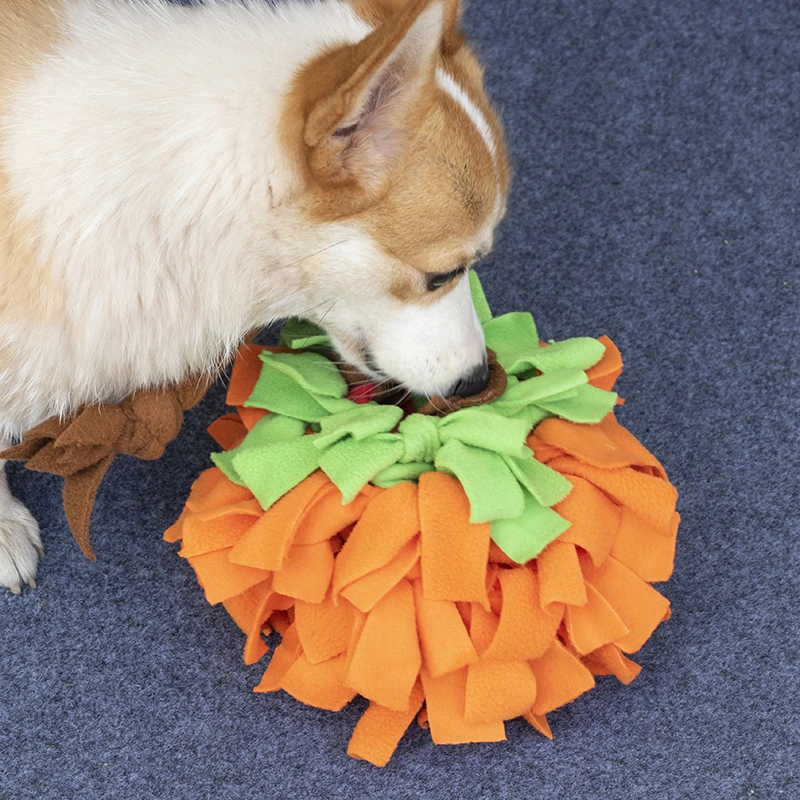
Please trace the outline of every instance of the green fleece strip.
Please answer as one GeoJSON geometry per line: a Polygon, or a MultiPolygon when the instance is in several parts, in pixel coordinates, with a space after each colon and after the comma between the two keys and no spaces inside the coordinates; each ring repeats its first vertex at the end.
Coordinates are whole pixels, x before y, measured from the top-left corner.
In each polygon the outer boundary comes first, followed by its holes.
{"type": "Polygon", "coordinates": [[[291,318],[282,326],[279,342],[280,346],[300,350],[320,350],[325,351],[330,349],[330,343],[329,339],[322,329],[309,321],[299,318],[291,318]]]}

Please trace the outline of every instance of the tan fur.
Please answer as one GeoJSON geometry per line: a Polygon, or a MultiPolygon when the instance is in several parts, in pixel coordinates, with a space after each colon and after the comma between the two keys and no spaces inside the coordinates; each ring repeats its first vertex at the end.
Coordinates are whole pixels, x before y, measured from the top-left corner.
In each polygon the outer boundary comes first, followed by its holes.
{"type": "Polygon", "coordinates": [[[284,123],[284,140],[306,178],[304,204],[309,218],[323,222],[349,218],[372,236],[385,252],[413,269],[394,270],[391,292],[400,299],[425,305],[436,299],[424,289],[424,273],[448,272],[461,265],[469,266],[477,259],[475,250],[464,250],[464,244],[478,235],[496,203],[498,191],[505,197],[510,180],[502,127],[483,90],[483,70],[457,26],[459,2],[447,0],[445,30],[439,56],[441,65],[465,91],[489,124],[497,150],[494,161],[481,135],[458,104],[436,85],[432,69],[399,127],[406,144],[401,158],[391,167],[382,184],[364,184],[351,172],[331,170],[331,165],[341,162],[341,150],[349,144],[331,134],[347,120],[352,102],[379,63],[385,58],[419,13],[429,5],[429,0],[406,5],[402,0],[350,0],[360,17],[379,27],[363,41],[325,53],[298,76],[288,100],[284,123]]]}
{"type": "MultiPolygon", "coordinates": [[[[406,5],[407,0],[346,0],[359,16],[371,25],[377,26],[406,5]]],[[[464,44],[465,39],[459,27],[461,8],[460,0],[446,0],[445,21],[442,40],[442,53],[447,55],[459,49],[464,44]]]]}
{"type": "MultiPolygon", "coordinates": [[[[25,74],[37,60],[49,51],[57,40],[59,24],[62,13],[60,0],[0,0],[0,73],[3,77],[3,93],[5,93],[7,85],[25,74]]],[[[0,104],[4,95],[0,94],[0,104]]]]}
{"type": "MultiPolygon", "coordinates": [[[[0,308],[25,309],[32,319],[44,321],[57,301],[58,293],[48,290],[46,272],[37,268],[35,227],[30,223],[18,218],[16,209],[8,190],[7,178],[0,161],[0,308]]],[[[4,116],[8,101],[15,88],[26,79],[58,42],[61,5],[58,0],[0,0],[0,121],[4,116]]],[[[0,340],[0,358],[10,357],[4,354],[5,348],[0,340]]]]}

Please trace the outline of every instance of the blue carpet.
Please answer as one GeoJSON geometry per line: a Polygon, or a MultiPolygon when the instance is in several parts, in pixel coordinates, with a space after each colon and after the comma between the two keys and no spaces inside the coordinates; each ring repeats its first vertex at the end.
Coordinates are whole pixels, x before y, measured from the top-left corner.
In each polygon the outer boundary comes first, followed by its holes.
{"type": "Polygon", "coordinates": [[[11,469],[12,486],[40,520],[47,554],[41,565],[38,590],[0,598],[0,798],[28,799],[383,798],[800,798],[800,672],[798,475],[800,471],[798,356],[800,260],[800,5],[794,0],[627,2],[613,0],[472,0],[465,22],[487,64],[488,86],[505,122],[515,176],[508,215],[481,273],[493,311],[532,310],[544,338],[609,334],[625,356],[620,420],[661,459],[680,492],[681,526],[674,578],[662,587],[674,613],[636,657],[645,669],[629,688],[605,677],[593,692],[551,715],[553,743],[519,720],[508,724],[506,743],[435,748],[427,733],[412,727],[386,770],[347,758],[344,748],[363,703],[333,714],[305,707],[284,694],[252,695],[262,669],[241,662],[242,637],[222,609],[208,607],[189,568],[159,536],[178,515],[193,477],[206,466],[212,445],[203,428],[223,410],[223,387],[212,390],[159,463],[118,458],[100,492],[92,525],[97,563],[84,560],[68,533],[60,503],[60,479],[11,469]]]}

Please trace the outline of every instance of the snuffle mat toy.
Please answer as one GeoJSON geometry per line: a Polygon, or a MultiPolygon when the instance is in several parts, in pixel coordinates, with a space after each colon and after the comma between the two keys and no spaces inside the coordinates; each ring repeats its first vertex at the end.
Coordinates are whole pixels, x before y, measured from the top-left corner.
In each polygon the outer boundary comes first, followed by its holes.
{"type": "Polygon", "coordinates": [[[440,744],[504,740],[504,721],[521,716],[545,736],[552,737],[546,715],[593,688],[596,676],[612,674],[627,685],[641,670],[630,658],[669,615],[669,602],[650,584],[670,578],[679,518],[675,510],[677,494],[658,461],[613,416],[620,401],[611,390],[622,368],[620,353],[606,336],[540,344],[531,314],[514,312],[493,319],[476,276],[469,276],[487,344],[507,377],[491,402],[446,413],[448,401],[380,404],[368,383],[349,384],[327,355],[325,334],[303,322],[287,323],[279,348],[243,346],[234,364],[227,399],[236,411],[215,421],[208,430],[225,451],[211,457],[216,464],[198,477],[180,517],[165,535],[191,564],[210,604],[221,603],[245,635],[244,662],[254,664],[268,652],[265,633],[281,635],[255,692],[285,691],[303,703],[337,712],[359,694],[370,701],[352,733],[347,753],[383,767],[414,719],[440,744]]]}

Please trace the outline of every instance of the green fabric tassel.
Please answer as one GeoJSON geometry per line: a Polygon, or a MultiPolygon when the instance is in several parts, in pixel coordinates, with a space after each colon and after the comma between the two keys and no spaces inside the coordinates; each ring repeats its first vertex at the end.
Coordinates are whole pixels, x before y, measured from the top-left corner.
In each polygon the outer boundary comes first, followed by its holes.
{"type": "Polygon", "coordinates": [[[326,351],[330,349],[330,340],[323,330],[309,321],[298,318],[291,318],[282,326],[279,342],[280,346],[300,350],[326,351]]]}

